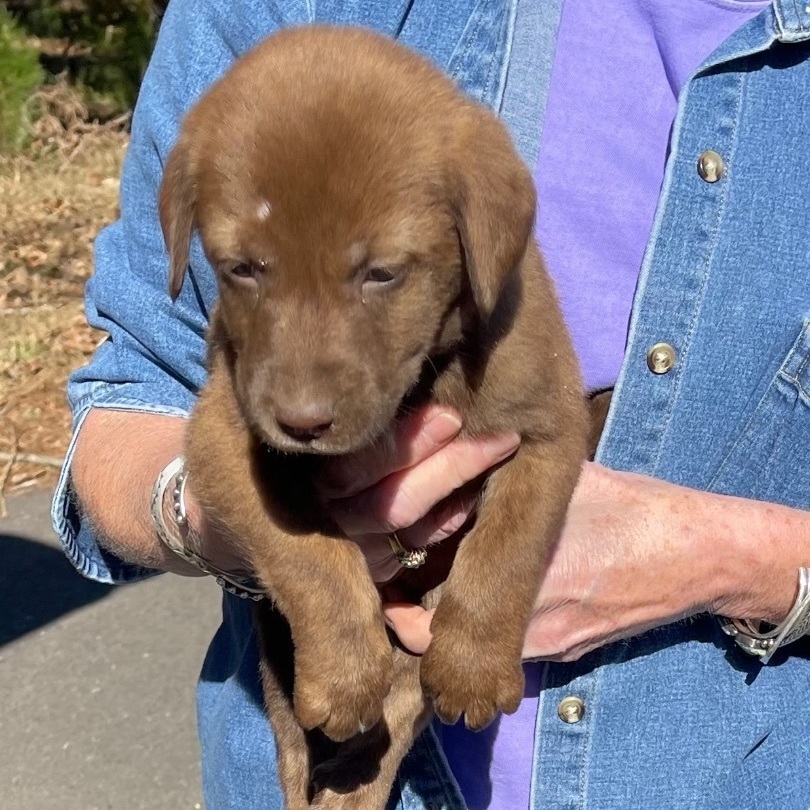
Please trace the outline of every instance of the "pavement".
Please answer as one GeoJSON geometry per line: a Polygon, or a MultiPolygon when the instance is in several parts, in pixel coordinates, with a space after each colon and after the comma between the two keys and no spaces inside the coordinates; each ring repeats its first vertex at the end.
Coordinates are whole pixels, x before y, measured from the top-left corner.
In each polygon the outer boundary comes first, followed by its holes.
{"type": "Polygon", "coordinates": [[[10,518],[0,521],[0,806],[5,810],[188,810],[203,808],[195,727],[194,688],[205,651],[219,620],[219,589],[212,581],[164,575],[139,583],[114,588],[83,580],[62,555],[49,523],[50,492],[39,492],[8,499],[10,518]]]}

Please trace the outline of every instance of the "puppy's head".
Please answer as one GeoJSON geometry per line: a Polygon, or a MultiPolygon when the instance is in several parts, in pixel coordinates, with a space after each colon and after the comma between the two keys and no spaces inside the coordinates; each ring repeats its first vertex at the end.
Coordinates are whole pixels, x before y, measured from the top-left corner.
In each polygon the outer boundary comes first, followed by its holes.
{"type": "Polygon", "coordinates": [[[382,37],[358,29],[302,28],[275,34],[239,61],[190,111],[166,166],[160,197],[160,216],[170,259],[170,293],[177,298],[186,272],[191,234],[198,229],[207,257],[218,276],[217,332],[226,342],[239,403],[253,430],[268,444],[290,452],[347,453],[374,440],[392,421],[402,400],[418,380],[426,359],[461,339],[461,308],[486,322],[526,250],[534,219],[534,185],[499,121],[461,95],[446,78],[423,59],[382,37]]]}

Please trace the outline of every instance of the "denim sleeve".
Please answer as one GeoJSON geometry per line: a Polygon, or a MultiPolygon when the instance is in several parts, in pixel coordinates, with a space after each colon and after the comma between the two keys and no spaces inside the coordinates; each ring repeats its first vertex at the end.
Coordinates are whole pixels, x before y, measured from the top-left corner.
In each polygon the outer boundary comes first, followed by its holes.
{"type": "Polygon", "coordinates": [[[90,408],[104,408],[187,416],[205,379],[204,338],[209,308],[215,298],[215,280],[197,239],[192,246],[189,277],[176,304],[168,297],[168,263],[158,217],[157,202],[162,167],[177,136],[182,117],[199,95],[225,71],[235,58],[282,25],[304,21],[290,2],[276,5],[265,0],[171,0],[133,114],[131,138],[121,176],[120,219],[102,231],[95,243],[94,274],[86,288],[87,322],[109,335],[86,366],[74,372],[68,383],[68,397],[73,415],[73,436],[52,505],[53,525],[70,560],[83,575],[106,584],[129,581],[156,573],[126,564],[101,547],[91,525],[82,517],[74,499],[69,472],[78,433],[90,408]]]}

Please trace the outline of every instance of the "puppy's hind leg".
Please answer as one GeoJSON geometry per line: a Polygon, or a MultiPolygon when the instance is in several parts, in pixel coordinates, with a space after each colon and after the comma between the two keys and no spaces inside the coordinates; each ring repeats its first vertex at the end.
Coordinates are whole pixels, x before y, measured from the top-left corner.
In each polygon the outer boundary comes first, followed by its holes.
{"type": "Polygon", "coordinates": [[[419,733],[425,728],[431,716],[430,706],[423,694],[419,678],[420,658],[395,648],[393,686],[384,703],[383,719],[368,731],[337,745],[335,756],[317,765],[312,774],[314,796],[311,807],[321,810],[384,810],[400,765],[419,733]]]}
{"type": "Polygon", "coordinates": [[[266,710],[275,736],[279,779],[284,793],[286,810],[306,810],[310,807],[309,790],[311,759],[306,733],[295,718],[292,702],[294,670],[294,651],[289,625],[284,617],[266,600],[256,605],[255,620],[260,650],[260,670],[266,710]]]}

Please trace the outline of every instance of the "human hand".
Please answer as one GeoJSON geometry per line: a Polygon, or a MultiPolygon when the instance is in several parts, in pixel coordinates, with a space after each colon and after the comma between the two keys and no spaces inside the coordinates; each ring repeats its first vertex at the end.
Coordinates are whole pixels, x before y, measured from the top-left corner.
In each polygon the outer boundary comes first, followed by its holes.
{"type": "MultiPolygon", "coordinates": [[[[520,439],[514,434],[477,440],[460,439],[461,420],[451,409],[430,406],[398,424],[387,440],[353,455],[331,461],[318,489],[337,524],[357,543],[366,556],[373,577],[388,600],[384,608],[396,631],[398,617],[424,611],[408,602],[439,584],[447,575],[456,547],[451,542],[438,549],[437,544],[459,531],[476,506],[480,475],[515,451],[520,439]],[[397,562],[387,538],[394,532],[406,549],[434,546],[427,564],[418,570],[406,570],[397,562]]],[[[193,478],[188,479],[184,496],[193,551],[216,568],[237,576],[251,577],[251,568],[240,548],[226,531],[221,531],[208,520],[194,497],[193,478]]]]}
{"type": "Polygon", "coordinates": [[[586,463],[571,503],[563,532],[538,593],[524,648],[524,657],[570,661],[606,644],[705,611],[740,618],[782,616],[789,609],[795,589],[796,567],[791,563],[780,564],[746,546],[756,534],[765,511],[796,512],[768,504],[698,491],[644,476],[610,470],[595,463],[586,463]]]}
{"type": "Polygon", "coordinates": [[[688,491],[654,479],[613,471],[593,463],[586,463],[568,510],[565,525],[538,592],[524,648],[524,657],[574,661],[586,653],[610,642],[706,609],[713,597],[710,584],[715,574],[712,558],[698,547],[698,533],[693,531],[688,491]]]}
{"type": "MultiPolygon", "coordinates": [[[[606,644],[703,611],[739,618],[759,617],[779,621],[789,609],[796,589],[796,566],[806,563],[810,516],[798,510],[738,498],[701,492],[636,474],[613,471],[594,463],[585,464],[569,508],[566,522],[539,588],[524,646],[524,658],[570,661],[606,644]],[[763,536],[767,534],[772,554],[762,555],[763,536]],[[782,538],[799,538],[791,544],[782,538]]],[[[414,620],[409,629],[409,648],[424,651],[430,643],[430,615],[411,610],[414,620]]]]}
{"type": "Polygon", "coordinates": [[[411,641],[429,623],[430,615],[413,602],[418,596],[441,582],[449,570],[455,550],[454,541],[440,542],[454,536],[467,520],[476,506],[481,476],[513,453],[519,444],[519,436],[512,434],[473,440],[459,437],[461,422],[457,414],[446,408],[430,406],[397,424],[389,440],[347,457],[331,461],[321,485],[321,493],[333,517],[344,532],[360,546],[366,556],[372,575],[383,593],[385,618],[404,644],[415,652],[423,651],[411,641]],[[432,546],[425,565],[420,569],[406,570],[395,559],[387,539],[394,531],[404,547],[411,549],[432,546]]]}

